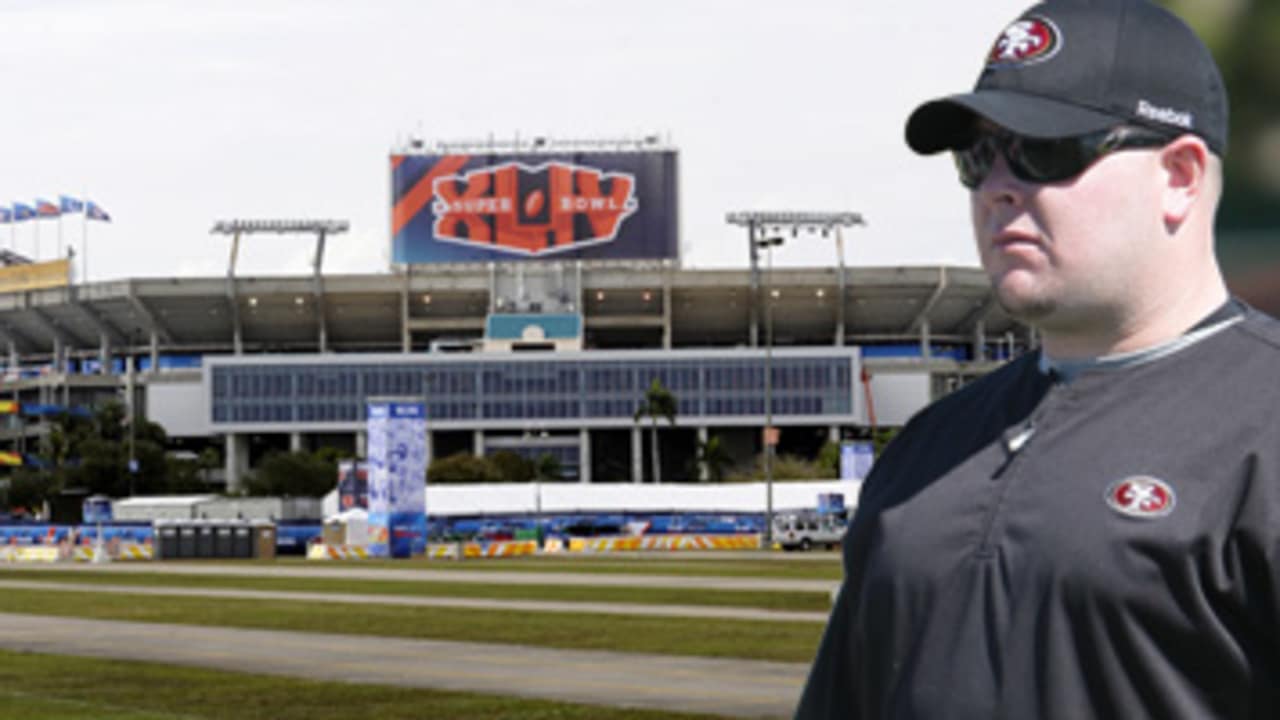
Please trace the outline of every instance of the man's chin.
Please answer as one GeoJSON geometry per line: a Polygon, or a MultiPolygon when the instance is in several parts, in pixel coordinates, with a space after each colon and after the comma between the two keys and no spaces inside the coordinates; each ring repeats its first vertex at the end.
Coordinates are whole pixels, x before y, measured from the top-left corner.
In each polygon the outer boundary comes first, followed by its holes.
{"type": "Polygon", "coordinates": [[[1028,324],[1037,325],[1050,316],[1057,310],[1057,303],[1053,299],[1040,296],[1014,292],[997,288],[995,292],[997,301],[1007,314],[1017,321],[1028,324]]]}

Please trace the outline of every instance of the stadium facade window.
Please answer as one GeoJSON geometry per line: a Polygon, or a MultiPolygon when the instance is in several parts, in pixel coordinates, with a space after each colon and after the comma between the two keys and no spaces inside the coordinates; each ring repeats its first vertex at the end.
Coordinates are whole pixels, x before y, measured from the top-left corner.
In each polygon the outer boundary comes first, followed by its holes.
{"type": "MultiPolygon", "coordinates": [[[[676,397],[681,418],[752,416],[763,415],[764,357],[748,350],[743,357],[685,355],[677,358],[547,358],[517,362],[488,358],[439,360],[431,359],[404,363],[348,362],[342,366],[304,361],[210,363],[210,416],[214,424],[255,423],[358,423],[364,419],[366,399],[373,396],[426,397],[429,417],[442,422],[493,420],[524,424],[541,420],[574,421],[630,419],[654,377],[660,380],[676,397]]],[[[821,352],[812,357],[774,354],[773,363],[774,414],[785,416],[848,416],[855,410],[855,349],[844,353],[821,352]]]]}

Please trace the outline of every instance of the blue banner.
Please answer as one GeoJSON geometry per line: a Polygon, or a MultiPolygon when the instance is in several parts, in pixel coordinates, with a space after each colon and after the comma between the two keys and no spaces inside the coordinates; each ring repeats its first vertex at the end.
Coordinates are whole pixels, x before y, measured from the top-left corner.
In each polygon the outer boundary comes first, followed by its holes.
{"type": "Polygon", "coordinates": [[[840,447],[840,479],[861,481],[865,479],[869,474],[874,461],[874,444],[870,441],[843,441],[840,447]]]}

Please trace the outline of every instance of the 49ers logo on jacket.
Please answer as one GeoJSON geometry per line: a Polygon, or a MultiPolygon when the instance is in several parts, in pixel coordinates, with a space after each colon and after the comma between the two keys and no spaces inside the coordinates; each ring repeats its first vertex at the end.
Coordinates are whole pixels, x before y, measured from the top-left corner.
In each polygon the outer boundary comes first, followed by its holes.
{"type": "Polygon", "coordinates": [[[637,210],[634,174],[604,171],[597,168],[552,161],[532,168],[516,161],[437,178],[433,184],[434,237],[439,240],[471,245],[513,254],[543,256],[613,241],[625,219],[637,210]]]}
{"type": "Polygon", "coordinates": [[[1007,27],[996,41],[987,58],[987,66],[1014,65],[1024,65],[1045,61],[1056,55],[1061,46],[1061,35],[1056,25],[1049,19],[1037,16],[1030,16],[1016,21],[1007,27]]]}
{"type": "Polygon", "coordinates": [[[1143,519],[1157,518],[1169,515],[1177,502],[1173,489],[1164,481],[1148,476],[1133,476],[1111,483],[1106,492],[1106,502],[1114,510],[1126,516],[1143,519]]]}

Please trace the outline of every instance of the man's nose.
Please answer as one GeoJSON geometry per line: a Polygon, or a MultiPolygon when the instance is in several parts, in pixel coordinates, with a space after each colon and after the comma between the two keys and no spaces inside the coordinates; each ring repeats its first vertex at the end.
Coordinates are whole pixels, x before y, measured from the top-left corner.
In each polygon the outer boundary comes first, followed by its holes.
{"type": "Polygon", "coordinates": [[[1013,175],[1002,153],[997,153],[990,171],[974,192],[982,203],[990,207],[994,207],[1005,204],[1021,205],[1027,191],[1026,183],[1013,175]]]}

